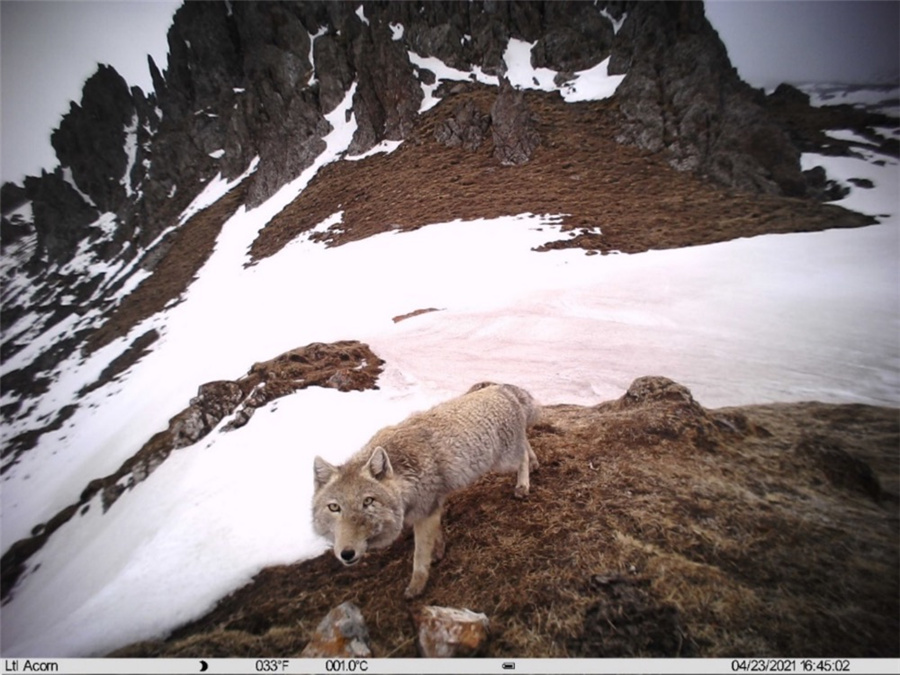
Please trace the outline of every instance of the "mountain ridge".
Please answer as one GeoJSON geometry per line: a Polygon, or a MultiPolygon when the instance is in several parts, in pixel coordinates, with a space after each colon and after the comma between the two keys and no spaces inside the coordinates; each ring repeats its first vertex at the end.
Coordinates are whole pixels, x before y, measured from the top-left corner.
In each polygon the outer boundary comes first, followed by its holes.
{"type": "MultiPolygon", "coordinates": [[[[35,235],[31,257],[20,264],[36,282],[56,286],[50,274],[56,264],[62,269],[85,238],[96,261],[118,266],[121,271],[114,285],[87,273],[64,275],[73,302],[57,308],[56,314],[107,310],[118,301],[117,291],[136,269],[152,270],[171,240],[168,233],[189,201],[218,173],[230,181],[261,157],[246,189],[248,206],[257,205],[310,165],[321,151],[328,124],[324,118],[356,80],[353,110],[358,125],[348,153],[361,154],[385,140],[404,140],[412,132],[422,101],[422,85],[434,73],[411,62],[406,52],[442,59],[451,67],[479,70],[493,78],[505,71],[504,50],[512,38],[531,42],[534,66],[554,68],[562,81],[608,57],[610,73],[625,74],[616,97],[615,139],[663,156],[673,167],[749,192],[795,196],[816,195],[821,177],[801,174],[798,151],[785,124],[773,118],[764,96],[739,80],[716,33],[704,17],[702,3],[468,3],[465,7],[436,3],[358,3],[301,3],[188,3],[176,12],[169,34],[169,66],[162,74],[151,58],[148,63],[156,91],[149,95],[128,86],[112,67],[102,66],[85,84],[81,104],[73,103],[52,138],[61,165],[51,173],[25,179],[25,186],[4,185],[4,243],[35,235]],[[114,225],[98,236],[91,224],[107,212],[114,225]],[[31,205],[31,220],[11,215],[25,200],[31,205]]],[[[7,294],[6,335],[19,305],[7,294]]],[[[15,339],[4,339],[5,356],[20,347],[15,339]]],[[[869,118],[855,121],[858,127],[878,123],[869,118]]]]}

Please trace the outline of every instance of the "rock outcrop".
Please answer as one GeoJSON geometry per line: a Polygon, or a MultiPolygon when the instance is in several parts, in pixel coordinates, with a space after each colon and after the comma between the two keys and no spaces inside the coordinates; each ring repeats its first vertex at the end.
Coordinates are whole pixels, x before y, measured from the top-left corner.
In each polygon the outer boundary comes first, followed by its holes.
{"type": "MultiPolygon", "coordinates": [[[[101,65],[95,74],[85,82],[81,104],[71,103],[69,111],[51,137],[51,142],[61,166],[70,168],[74,185],[102,212],[115,211],[132,190],[129,160],[134,164],[137,157],[129,157],[127,149],[127,134],[136,133],[140,122],[133,97],[125,81],[112,67],[101,65]]],[[[134,143],[134,153],[139,149],[139,144],[134,143]]]]}
{"type": "Polygon", "coordinates": [[[490,621],[485,614],[467,609],[433,606],[424,606],[413,613],[417,631],[417,643],[420,654],[427,658],[470,658],[480,655],[485,649],[489,636],[490,621]]]}
{"type": "Polygon", "coordinates": [[[230,415],[231,419],[223,428],[225,432],[245,425],[257,409],[276,399],[312,386],[336,389],[340,391],[357,391],[374,388],[384,362],[366,345],[352,340],[326,344],[315,343],[289,351],[268,361],[254,364],[248,373],[237,381],[217,381],[201,385],[187,407],[170,419],[167,428],[152,437],[113,474],[91,481],[83,491],[78,502],[65,508],[45,523],[36,527],[32,537],[15,542],[2,557],[2,596],[6,597],[23,571],[27,559],[42,547],[49,536],[78,512],[88,510],[94,497],[100,495],[101,508],[105,511],[112,507],[122,494],[144,481],[176,450],[190,445],[205,437],[230,415]]]}
{"type": "Polygon", "coordinates": [[[312,637],[299,655],[303,658],[332,658],[336,657],[367,658],[372,656],[367,628],[363,617],[358,607],[351,602],[344,602],[333,609],[322,619],[312,637]]]}
{"type": "Polygon", "coordinates": [[[575,2],[570,3],[548,3],[544,8],[543,21],[546,27],[537,41],[532,52],[532,64],[536,67],[548,68],[564,73],[589,69],[609,56],[615,37],[614,28],[610,18],[621,17],[626,3],[608,3],[602,14],[588,3],[575,2]]]}
{"type": "Polygon", "coordinates": [[[504,165],[517,165],[529,161],[540,142],[540,137],[532,114],[525,100],[524,93],[513,88],[507,79],[501,77],[499,94],[491,109],[491,126],[494,145],[494,156],[504,165]]]}
{"type": "Polygon", "coordinates": [[[452,116],[446,120],[436,125],[434,132],[435,139],[448,147],[461,147],[467,150],[476,150],[484,141],[491,124],[491,117],[481,112],[472,101],[467,101],[456,106],[452,116]]]}
{"type": "Polygon", "coordinates": [[[619,140],[656,152],[668,151],[672,165],[680,170],[696,172],[724,185],[750,191],[791,196],[805,196],[806,187],[799,163],[799,152],[783,129],[773,122],[764,106],[764,97],[741,80],[729,60],[725,47],[706,18],[701,2],[674,2],[670,3],[634,3],[615,40],[609,72],[627,73],[616,93],[624,120],[619,140]]]}
{"type": "MultiPolygon", "coordinates": [[[[310,165],[324,147],[323,137],[331,130],[325,118],[356,84],[352,112],[358,125],[349,151],[360,154],[382,141],[408,137],[422,103],[422,82],[434,82],[434,74],[411,63],[409,52],[436,57],[453,67],[504,75],[503,54],[511,37],[533,42],[532,65],[557,69],[563,77],[610,57],[610,71],[627,74],[617,94],[622,120],[618,140],[669,155],[671,165],[744,190],[796,196],[829,196],[818,178],[801,174],[795,138],[769,112],[763,95],[741,82],[700,3],[483,2],[340,3],[317,1],[297,3],[185,3],[176,13],[168,35],[169,60],[163,72],[149,59],[154,94],[129,87],[113,69],[104,65],[86,82],[81,103],[73,105],[52,137],[62,169],[26,180],[26,192],[33,205],[33,225],[40,238],[35,260],[62,263],[90,233],[89,226],[104,212],[116,214],[115,233],[97,254],[109,259],[138,257],[217,172],[232,180],[259,157],[257,170],[248,180],[247,203],[259,204],[310,165]]],[[[497,158],[506,165],[528,161],[540,139],[516,91],[503,85],[491,115],[497,158]]],[[[477,148],[487,133],[484,116],[461,108],[458,127],[437,130],[443,142],[477,148]]]]}

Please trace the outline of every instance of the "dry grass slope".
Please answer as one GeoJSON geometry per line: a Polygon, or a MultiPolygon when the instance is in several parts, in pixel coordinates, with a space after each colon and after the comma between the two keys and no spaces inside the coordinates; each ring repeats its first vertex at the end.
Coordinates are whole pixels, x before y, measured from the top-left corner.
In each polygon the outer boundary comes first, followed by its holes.
{"type": "Polygon", "coordinates": [[[618,132],[616,103],[608,101],[567,104],[555,93],[526,92],[542,141],[530,162],[517,166],[503,166],[493,156],[490,138],[475,151],[446,147],[434,139],[434,128],[453,114],[457,107],[470,101],[485,115],[496,97],[496,88],[472,84],[421,116],[411,138],[390,155],[378,155],[356,162],[337,162],[322,168],[306,190],[265,227],[250,249],[255,260],[273,255],[296,236],[343,209],[343,223],[316,237],[334,246],[394,229],[411,230],[435,223],[530,213],[564,214],[565,239],[547,242],[546,248],[577,247],[600,252],[615,250],[631,252],[705,244],[766,233],[809,231],[868,224],[872,220],[836,206],[802,200],[729,191],[669,167],[663,154],[654,155],[614,142],[618,132]]]}
{"type": "MultiPolygon", "coordinates": [[[[512,498],[513,479],[492,474],[449,500],[445,524],[448,542],[446,558],[434,567],[425,595],[413,604],[402,600],[411,562],[412,534],[352,568],[343,568],[330,553],[298,564],[265,569],[248,585],[222,600],[208,615],[176,631],[167,641],[139,643],[120,650],[116,656],[287,656],[299,654],[321,617],[347,599],[362,608],[377,657],[416,655],[410,611],[421,603],[465,607],[488,614],[493,630],[488,657],[769,656],[900,656],[900,555],[898,551],[898,458],[900,415],[894,409],[809,403],[704,410],[682,386],[661,378],[641,378],[621,399],[594,407],[552,406],[529,438],[543,465],[533,478],[532,493],[524,504],[512,498]]],[[[284,519],[287,537],[295,514],[271,514],[284,519]]]]}

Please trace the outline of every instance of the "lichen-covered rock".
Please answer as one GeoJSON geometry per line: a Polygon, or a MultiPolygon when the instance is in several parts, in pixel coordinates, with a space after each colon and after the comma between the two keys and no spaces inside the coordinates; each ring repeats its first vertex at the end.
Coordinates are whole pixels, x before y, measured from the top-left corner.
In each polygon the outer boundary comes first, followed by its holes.
{"type": "Polygon", "coordinates": [[[366,624],[358,607],[350,602],[344,602],[329,612],[322,620],[308,643],[301,653],[302,658],[318,658],[347,657],[364,658],[372,656],[366,624]]]}
{"type": "Polygon", "coordinates": [[[485,614],[463,609],[433,606],[425,606],[413,614],[416,626],[419,650],[422,656],[435,658],[468,657],[475,656],[482,652],[488,640],[489,620],[485,614]]]}
{"type": "Polygon", "coordinates": [[[467,150],[476,150],[486,138],[491,122],[491,118],[480,111],[472,101],[467,101],[456,107],[451,117],[436,125],[434,135],[437,141],[449,147],[461,147],[467,150]]]}

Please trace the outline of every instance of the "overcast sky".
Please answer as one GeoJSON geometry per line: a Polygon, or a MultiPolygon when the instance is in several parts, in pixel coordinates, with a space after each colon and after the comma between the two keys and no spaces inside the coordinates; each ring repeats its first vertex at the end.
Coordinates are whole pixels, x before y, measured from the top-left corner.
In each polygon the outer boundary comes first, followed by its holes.
{"type": "Polygon", "coordinates": [[[50,170],[58,164],[49,139],[52,131],[69,108],[70,101],[80,102],[83,82],[96,71],[98,63],[112,64],[130,86],[139,85],[146,93],[152,89],[146,55],[151,54],[161,71],[167,63],[167,33],[174,13],[181,2],[157,0],[60,1],[44,0],[0,0],[0,175],[1,180],[20,182],[25,175],[39,175],[42,168],[50,170]]]}
{"type": "Polygon", "coordinates": [[[727,47],[730,57],[743,79],[755,86],[773,87],[782,82],[866,82],[900,74],[900,3],[896,0],[846,0],[842,1],[804,0],[714,0],[706,2],[706,14],[727,47]]]}
{"type": "MultiPolygon", "coordinates": [[[[178,2],[160,0],[54,1],[1,0],[0,5],[0,155],[0,179],[20,182],[26,174],[35,175],[58,164],[48,138],[73,100],[79,102],[83,81],[96,71],[97,63],[111,63],[128,83],[149,91],[151,86],[146,57],[150,53],[162,71],[166,67],[166,34],[178,2]]],[[[783,81],[868,81],[874,76],[900,73],[900,2],[894,0],[868,1],[778,0],[721,0],[707,3],[707,14],[728,49],[730,57],[743,78],[755,86],[772,86],[783,81]]]]}

